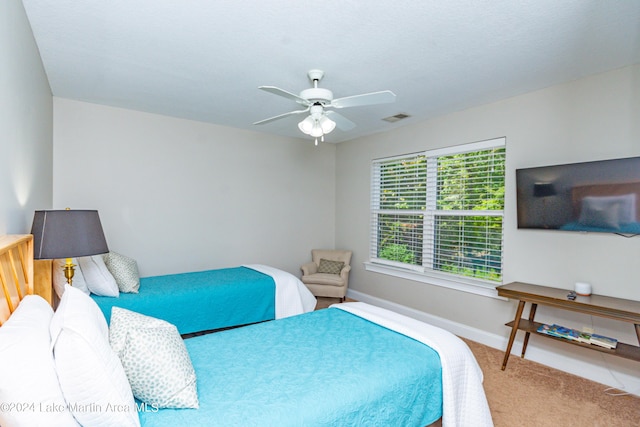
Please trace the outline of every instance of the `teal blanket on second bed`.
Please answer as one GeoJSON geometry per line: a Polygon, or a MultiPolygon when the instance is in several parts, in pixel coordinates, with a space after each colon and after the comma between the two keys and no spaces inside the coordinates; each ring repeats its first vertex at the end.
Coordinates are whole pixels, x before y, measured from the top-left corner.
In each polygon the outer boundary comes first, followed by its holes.
{"type": "Polygon", "coordinates": [[[165,320],[175,325],[182,334],[254,323],[275,319],[275,284],[273,278],[267,275],[246,267],[237,267],[204,271],[140,278],[140,293],[122,293],[116,298],[91,295],[110,323],[111,307],[116,306],[165,320]]]}
{"type": "Polygon", "coordinates": [[[141,426],[146,427],[185,426],[275,426],[279,427],[324,426],[426,426],[440,418],[442,413],[442,372],[438,353],[426,345],[339,309],[330,308],[270,322],[184,340],[196,372],[200,409],[151,409],[140,412],[141,426]]]}

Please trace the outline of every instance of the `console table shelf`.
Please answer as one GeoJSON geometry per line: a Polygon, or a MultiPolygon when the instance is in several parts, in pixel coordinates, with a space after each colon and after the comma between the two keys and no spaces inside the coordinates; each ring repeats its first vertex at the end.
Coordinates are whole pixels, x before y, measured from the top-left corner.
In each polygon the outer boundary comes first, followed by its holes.
{"type": "Polygon", "coordinates": [[[637,337],[640,343],[640,301],[635,301],[597,295],[585,296],[578,296],[574,301],[567,298],[568,290],[517,282],[497,287],[498,295],[505,297],[519,300],[518,306],[514,320],[505,325],[511,327],[511,332],[501,370],[505,369],[517,331],[522,329],[525,333],[521,357],[524,357],[531,333],[547,338],[636,361],[640,361],[640,346],[632,345],[618,342],[616,349],[610,349],[537,332],[537,329],[543,324],[534,321],[536,310],[538,304],[550,306],[558,308],[607,318],[634,324],[637,337]],[[531,308],[528,320],[521,318],[526,301],[531,303],[531,308]]]}
{"type": "MultiPolygon", "coordinates": [[[[533,322],[526,319],[521,319],[517,329],[529,333],[535,333],[536,335],[574,345],[592,350],[599,351],[605,353],[640,362],[640,347],[619,342],[614,350],[592,344],[575,341],[538,332],[538,329],[543,323],[533,322]]],[[[505,324],[506,326],[513,327],[514,321],[512,321],[505,324]]]]}

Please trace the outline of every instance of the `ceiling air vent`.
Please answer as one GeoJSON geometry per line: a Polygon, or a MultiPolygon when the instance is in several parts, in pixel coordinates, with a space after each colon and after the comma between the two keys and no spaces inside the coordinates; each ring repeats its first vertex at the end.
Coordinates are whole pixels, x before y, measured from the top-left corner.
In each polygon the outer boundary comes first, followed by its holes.
{"type": "Polygon", "coordinates": [[[410,117],[410,115],[402,113],[398,113],[398,114],[381,119],[384,120],[388,122],[393,123],[409,117],[410,117]]]}

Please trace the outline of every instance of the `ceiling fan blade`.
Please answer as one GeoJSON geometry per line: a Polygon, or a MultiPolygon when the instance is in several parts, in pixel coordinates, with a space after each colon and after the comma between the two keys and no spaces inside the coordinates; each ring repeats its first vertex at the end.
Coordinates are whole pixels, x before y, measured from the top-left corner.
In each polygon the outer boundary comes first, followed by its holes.
{"type": "Polygon", "coordinates": [[[349,107],[371,105],[395,102],[396,96],[393,92],[387,90],[383,91],[375,92],[365,94],[357,95],[335,99],[328,105],[335,108],[345,108],[349,107]]]}
{"type": "Polygon", "coordinates": [[[355,128],[356,124],[350,120],[338,113],[334,111],[325,111],[325,115],[336,123],[336,125],[339,129],[344,131],[348,131],[355,128]]]}
{"type": "Polygon", "coordinates": [[[290,99],[300,104],[307,106],[311,104],[308,100],[301,97],[297,95],[274,86],[260,86],[259,89],[263,90],[270,93],[290,99]]]}
{"type": "Polygon", "coordinates": [[[259,125],[267,123],[281,119],[289,116],[303,113],[307,113],[310,109],[309,108],[302,110],[298,110],[289,112],[275,116],[262,120],[252,123],[255,125],[259,125]]]}

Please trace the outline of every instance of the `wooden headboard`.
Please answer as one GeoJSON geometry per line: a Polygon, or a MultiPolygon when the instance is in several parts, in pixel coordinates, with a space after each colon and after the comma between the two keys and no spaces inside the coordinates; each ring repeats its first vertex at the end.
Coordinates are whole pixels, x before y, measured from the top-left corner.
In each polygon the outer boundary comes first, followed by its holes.
{"type": "Polygon", "coordinates": [[[6,235],[0,237],[0,287],[2,290],[0,297],[0,324],[5,322],[16,308],[25,295],[34,294],[33,273],[33,235],[6,235]]]}
{"type": "Polygon", "coordinates": [[[36,294],[41,296],[51,304],[52,300],[51,271],[51,261],[33,261],[33,236],[29,234],[22,235],[0,235],[0,325],[6,321],[26,295],[36,294]]]}

